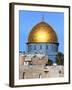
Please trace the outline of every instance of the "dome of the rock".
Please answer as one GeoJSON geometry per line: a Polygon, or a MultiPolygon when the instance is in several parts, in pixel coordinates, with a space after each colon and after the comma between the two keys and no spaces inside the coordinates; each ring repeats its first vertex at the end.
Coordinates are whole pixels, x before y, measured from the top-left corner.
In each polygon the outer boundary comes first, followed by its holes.
{"type": "Polygon", "coordinates": [[[48,24],[45,22],[41,22],[39,23],[33,27],[29,35],[28,39],[28,43],[32,43],[39,42],[37,43],[42,42],[54,43],[58,43],[58,41],[56,33],[52,27],[48,24]]]}

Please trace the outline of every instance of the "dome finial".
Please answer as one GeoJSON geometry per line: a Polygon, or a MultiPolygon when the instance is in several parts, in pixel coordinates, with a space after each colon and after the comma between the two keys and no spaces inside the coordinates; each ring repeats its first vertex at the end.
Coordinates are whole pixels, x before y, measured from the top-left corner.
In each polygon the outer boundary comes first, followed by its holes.
{"type": "Polygon", "coordinates": [[[42,21],[44,21],[44,15],[42,15],[42,21]]]}

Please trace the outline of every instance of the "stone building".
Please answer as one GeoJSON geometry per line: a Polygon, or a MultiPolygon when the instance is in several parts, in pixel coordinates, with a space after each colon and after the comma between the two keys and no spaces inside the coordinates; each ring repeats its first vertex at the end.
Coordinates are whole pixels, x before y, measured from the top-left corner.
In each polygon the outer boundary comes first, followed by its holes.
{"type": "Polygon", "coordinates": [[[58,45],[59,47],[58,39],[56,33],[52,27],[47,23],[43,21],[39,23],[33,27],[29,35],[28,40],[27,47],[28,45],[28,52],[27,50],[28,54],[44,54],[48,55],[48,58],[52,60],[54,62],[55,62],[57,53],[58,51],[58,45]]]}
{"type": "Polygon", "coordinates": [[[24,65],[25,55],[24,54],[20,54],[19,57],[19,65],[24,65]]]}
{"type": "Polygon", "coordinates": [[[47,56],[43,54],[27,54],[21,55],[20,53],[20,55],[19,58],[20,56],[19,63],[21,65],[26,65],[24,66],[33,65],[46,65],[48,62],[48,56],[47,56]]]}
{"type": "Polygon", "coordinates": [[[33,79],[33,78],[51,78],[51,77],[63,77],[64,76],[64,67],[63,66],[58,66],[55,64],[51,66],[48,66],[46,65],[48,63],[48,56],[44,55],[44,54],[25,54],[25,55],[21,55],[20,57],[23,57],[20,59],[20,62],[22,61],[23,63],[20,64],[20,66],[19,66],[19,77],[20,79],[33,79]],[[22,58],[23,60],[21,60],[22,58]],[[23,61],[24,60],[24,62],[23,61]]]}
{"type": "Polygon", "coordinates": [[[27,49],[26,53],[20,54],[19,63],[20,61],[19,66],[19,78],[22,79],[27,79],[40,78],[44,78],[59,77],[63,77],[64,75],[64,66],[60,65],[62,66],[54,64],[56,60],[56,55],[57,57],[59,42],[58,44],[58,39],[56,33],[52,27],[47,23],[43,21],[34,26],[29,34],[28,39],[27,45],[27,49]],[[53,65],[52,66],[48,66],[48,59],[52,60],[53,61],[53,65]]]}

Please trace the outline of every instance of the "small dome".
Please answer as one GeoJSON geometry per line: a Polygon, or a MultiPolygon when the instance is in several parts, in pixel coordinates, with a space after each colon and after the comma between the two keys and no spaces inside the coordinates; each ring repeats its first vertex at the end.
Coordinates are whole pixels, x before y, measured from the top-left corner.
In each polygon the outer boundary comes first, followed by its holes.
{"type": "Polygon", "coordinates": [[[55,32],[51,26],[45,22],[41,22],[37,24],[37,25],[33,27],[29,35],[28,39],[28,43],[33,43],[44,42],[53,43],[57,43],[58,41],[57,36],[55,32]]]}

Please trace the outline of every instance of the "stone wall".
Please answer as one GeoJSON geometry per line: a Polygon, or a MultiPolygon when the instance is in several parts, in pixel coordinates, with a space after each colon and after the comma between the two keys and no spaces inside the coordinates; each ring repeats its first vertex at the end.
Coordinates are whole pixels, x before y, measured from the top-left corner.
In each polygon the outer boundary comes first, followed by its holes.
{"type": "Polygon", "coordinates": [[[25,57],[25,55],[19,55],[19,65],[24,65],[25,57]]]}
{"type": "Polygon", "coordinates": [[[32,54],[34,55],[30,54],[25,55],[27,54],[23,55],[20,55],[19,58],[19,63],[20,65],[24,65],[24,62],[28,62],[32,64],[33,65],[44,65],[48,63],[48,56],[47,56],[43,54],[32,54]]]}
{"type": "Polygon", "coordinates": [[[62,66],[49,66],[37,65],[33,65],[27,66],[21,65],[19,69],[20,70],[19,75],[20,73],[19,78],[22,79],[27,79],[40,78],[45,78],[58,77],[63,77],[64,75],[64,67],[62,66]]]}
{"type": "Polygon", "coordinates": [[[44,57],[40,58],[36,56],[35,56],[33,57],[32,58],[32,65],[46,65],[48,62],[48,57],[46,56],[42,56],[44,57]]]}
{"type": "Polygon", "coordinates": [[[50,66],[46,66],[46,63],[48,63],[48,56],[47,56],[43,54],[27,54],[23,55],[20,55],[20,59],[19,70],[19,79],[27,79],[40,78],[44,78],[59,77],[63,77],[64,75],[64,66],[54,65],[50,66]],[[23,64],[26,62],[28,62],[28,64],[23,64]]]}

